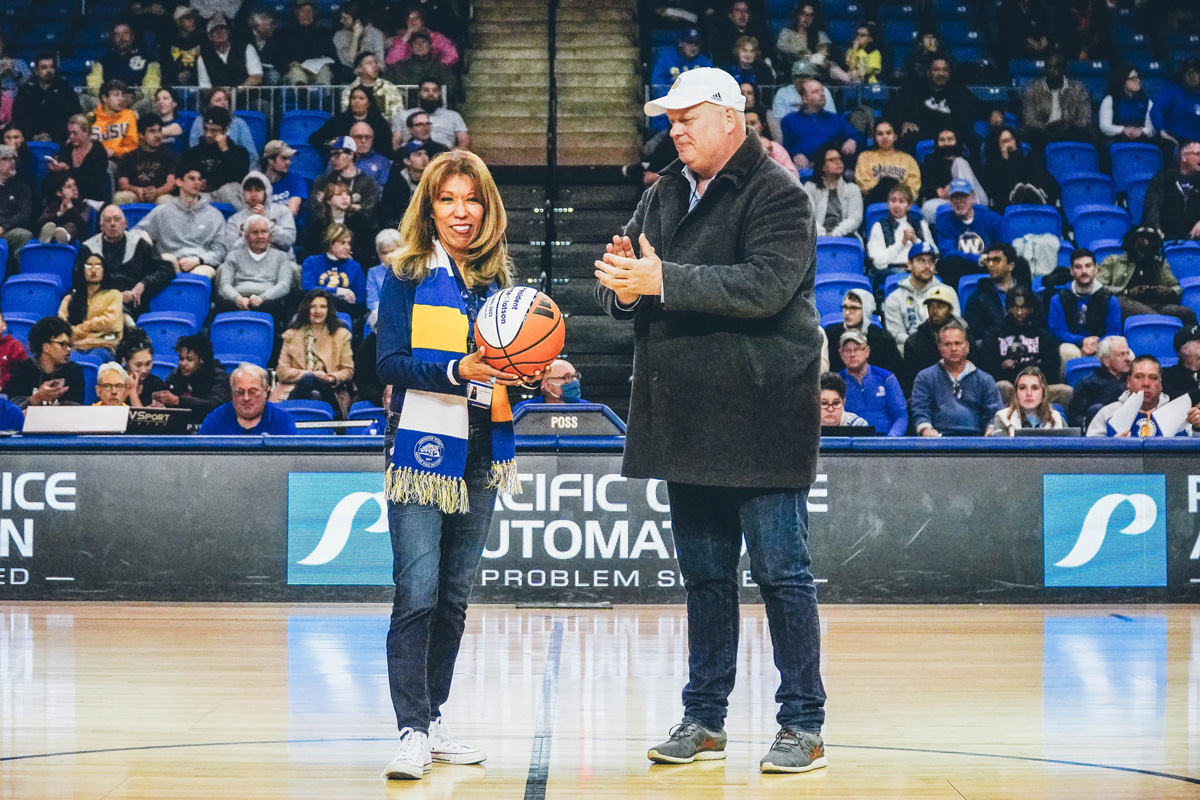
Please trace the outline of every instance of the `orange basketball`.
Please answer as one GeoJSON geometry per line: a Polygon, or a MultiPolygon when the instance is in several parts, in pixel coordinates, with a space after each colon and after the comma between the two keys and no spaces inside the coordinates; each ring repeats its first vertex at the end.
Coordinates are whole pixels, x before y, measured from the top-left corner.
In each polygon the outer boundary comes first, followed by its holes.
{"type": "Polygon", "coordinates": [[[559,308],[549,296],[531,287],[514,287],[497,292],[486,301],[476,320],[475,340],[486,347],[487,352],[483,360],[495,369],[523,377],[530,377],[553,362],[561,353],[565,339],[565,322],[559,308]]]}

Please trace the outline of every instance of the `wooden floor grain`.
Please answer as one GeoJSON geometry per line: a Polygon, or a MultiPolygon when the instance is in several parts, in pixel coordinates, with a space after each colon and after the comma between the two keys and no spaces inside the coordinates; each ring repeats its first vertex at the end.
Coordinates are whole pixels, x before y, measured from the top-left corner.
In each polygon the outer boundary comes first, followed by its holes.
{"type": "Polygon", "coordinates": [[[652,766],[644,754],[680,717],[679,691],[686,681],[686,616],[678,606],[619,607],[613,610],[531,610],[500,606],[473,606],[446,715],[456,734],[490,751],[483,767],[437,766],[423,782],[387,784],[377,776],[396,744],[382,649],[388,608],[376,605],[11,604],[0,609],[0,798],[498,798],[721,798],[922,798],[956,800],[1200,797],[1200,609],[1190,607],[823,606],[823,668],[829,699],[825,735],[830,767],[808,775],[764,776],[756,768],[774,736],[776,674],[762,607],[744,608],[737,685],[730,702],[728,761],[677,767],[652,766]]]}

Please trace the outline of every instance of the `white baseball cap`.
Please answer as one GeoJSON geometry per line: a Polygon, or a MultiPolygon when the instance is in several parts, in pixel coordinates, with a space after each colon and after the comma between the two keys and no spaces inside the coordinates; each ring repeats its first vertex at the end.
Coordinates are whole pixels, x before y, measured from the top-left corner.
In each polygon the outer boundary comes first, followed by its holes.
{"type": "Polygon", "coordinates": [[[727,72],[718,68],[696,68],[680,74],[665,96],[644,104],[644,114],[652,117],[664,114],[669,110],[677,110],[684,109],[707,102],[741,111],[745,110],[745,98],[741,93],[738,82],[727,72]]]}

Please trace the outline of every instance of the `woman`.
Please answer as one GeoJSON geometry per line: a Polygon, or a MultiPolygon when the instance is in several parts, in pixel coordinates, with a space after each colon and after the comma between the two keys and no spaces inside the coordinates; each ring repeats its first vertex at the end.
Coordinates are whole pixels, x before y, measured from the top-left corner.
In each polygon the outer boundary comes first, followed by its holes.
{"type": "Polygon", "coordinates": [[[405,13],[405,28],[397,31],[396,35],[391,39],[384,60],[388,66],[408,59],[412,56],[409,41],[414,34],[421,30],[429,35],[431,46],[432,57],[447,67],[453,67],[459,62],[459,54],[453,42],[441,32],[427,28],[424,12],[418,6],[411,6],[405,13]]]}
{"type": "Polygon", "coordinates": [[[858,236],[857,232],[863,221],[863,204],[862,195],[856,184],[843,180],[845,168],[841,152],[835,144],[827,144],[818,149],[814,162],[816,170],[811,181],[802,186],[812,202],[818,236],[839,237],[858,236]]]}
{"type": "Polygon", "coordinates": [[[1059,429],[1066,427],[1065,421],[1060,413],[1052,407],[1047,394],[1047,381],[1042,371],[1036,367],[1028,367],[1021,371],[1016,380],[1015,390],[1007,408],[1003,409],[997,413],[985,432],[985,436],[1014,436],[1017,428],[1038,429],[1044,428],[1059,429]]]}
{"type": "Polygon", "coordinates": [[[400,734],[400,746],[383,773],[386,778],[421,779],[434,759],[462,764],[483,762],[484,751],[453,741],[440,718],[440,708],[447,699],[475,571],[486,541],[497,491],[518,492],[508,387],[519,383],[517,376],[503,373],[481,361],[486,351],[473,338],[474,321],[488,295],[513,284],[513,270],[505,242],[506,215],[498,190],[483,161],[470,152],[457,150],[439,156],[426,168],[401,224],[402,248],[389,256],[390,273],[385,277],[379,314],[377,367],[381,383],[394,385],[385,443],[389,458],[386,485],[396,587],[387,644],[390,689],[400,734]],[[468,383],[482,388],[494,380],[489,401],[467,401],[468,383]]]}
{"type": "Polygon", "coordinates": [[[912,156],[896,149],[897,134],[891,121],[882,118],[875,123],[874,132],[875,146],[860,155],[855,168],[855,179],[863,196],[864,205],[885,201],[895,185],[902,184],[907,186],[914,198],[920,195],[921,183],[920,166],[912,156]]]}
{"type": "Polygon", "coordinates": [[[292,321],[282,335],[282,346],[277,365],[278,382],[270,397],[274,401],[293,399],[313,399],[326,401],[342,419],[348,411],[350,403],[349,385],[355,372],[351,342],[351,333],[337,317],[333,297],[324,289],[314,289],[305,294],[292,321]]]}
{"type": "Polygon", "coordinates": [[[198,426],[213,409],[230,401],[231,394],[229,378],[222,364],[214,359],[211,341],[203,333],[181,337],[176,341],[175,350],[178,356],[178,365],[166,379],[166,389],[152,393],[154,405],[171,408],[186,408],[192,410],[190,424],[198,426]]]}
{"type": "Polygon", "coordinates": [[[382,65],[385,55],[386,45],[383,33],[366,19],[362,8],[354,0],[341,4],[338,10],[339,28],[332,36],[339,60],[348,73],[354,69],[358,55],[364,52],[374,53],[382,65]]]}
{"type": "Polygon", "coordinates": [[[152,403],[154,394],[167,388],[166,383],[160,378],[152,373],[154,358],[153,347],[148,336],[140,329],[134,329],[132,334],[124,337],[116,355],[130,376],[130,390],[128,400],[130,407],[149,407],[152,403]]]}
{"type": "Polygon", "coordinates": [[[845,398],[847,387],[844,379],[839,375],[827,371],[820,376],[820,414],[822,427],[865,427],[870,424],[857,414],[845,410],[845,398]]]}
{"type": "Polygon", "coordinates": [[[1113,71],[1108,91],[1099,107],[1099,127],[1103,135],[1113,142],[1153,142],[1155,131],[1151,118],[1152,101],[1144,89],[1137,67],[1126,67],[1113,71]]]}
{"type": "Polygon", "coordinates": [[[1011,127],[1004,125],[994,129],[989,137],[984,150],[985,162],[982,169],[982,179],[995,211],[1001,214],[1008,205],[1019,204],[1053,204],[1059,195],[1057,184],[1034,154],[1025,152],[1016,133],[1011,127]]]}
{"type": "Polygon", "coordinates": [[[79,199],[79,192],[74,179],[67,172],[54,172],[46,174],[43,184],[45,208],[35,226],[40,230],[39,241],[43,243],[55,242],[60,243],[78,242],[90,231],[95,211],[79,199]]]}
{"type": "Polygon", "coordinates": [[[350,89],[347,109],[334,115],[311,134],[308,140],[309,144],[327,157],[330,142],[341,137],[348,136],[351,128],[356,122],[365,122],[370,125],[374,133],[374,150],[389,159],[393,154],[391,125],[384,117],[375,102],[369,89],[361,86],[356,86],[350,89]]]}
{"type": "Polygon", "coordinates": [[[155,112],[162,121],[162,132],[165,140],[173,143],[177,139],[185,135],[178,113],[179,99],[172,88],[162,87],[154,93],[154,106],[155,112]]]}
{"type": "Polygon", "coordinates": [[[829,372],[840,373],[844,366],[838,345],[842,335],[848,330],[861,330],[867,337],[867,344],[870,349],[870,363],[894,374],[899,380],[903,373],[903,359],[893,336],[870,320],[876,310],[876,303],[872,294],[864,289],[851,289],[845,294],[841,306],[843,321],[825,327],[826,339],[832,344],[829,348],[829,372]]]}
{"type": "Polygon", "coordinates": [[[83,199],[107,202],[111,196],[112,185],[108,169],[109,160],[106,150],[91,138],[91,122],[86,115],[76,114],[69,118],[67,124],[67,141],[52,160],[47,162],[48,174],[62,172],[73,178],[83,199]]]}
{"type": "Polygon", "coordinates": [[[325,203],[310,205],[308,222],[304,227],[303,251],[308,258],[318,258],[329,249],[324,237],[330,225],[343,225],[350,233],[352,254],[359,265],[370,266],[375,263],[374,253],[371,249],[371,225],[362,213],[352,209],[352,196],[348,187],[341,183],[329,183],[326,189],[325,203]]]}
{"type": "Polygon", "coordinates": [[[799,181],[799,174],[798,169],[784,147],[771,139],[769,131],[764,127],[760,114],[756,111],[746,111],[745,116],[747,127],[754,130],[759,136],[764,148],[773,160],[779,164],[799,181]]]}
{"type": "Polygon", "coordinates": [[[733,61],[728,71],[740,84],[748,84],[761,87],[773,86],[776,82],[775,73],[769,64],[763,60],[759,45],[758,40],[751,36],[742,36],[737,39],[732,50],[733,61]]]}
{"type": "Polygon", "coordinates": [[[60,302],[59,317],[72,325],[72,345],[74,349],[83,352],[97,351],[106,360],[112,360],[115,350],[120,343],[124,328],[124,316],[121,293],[111,287],[111,279],[104,268],[101,256],[92,254],[75,268],[71,292],[60,302]]]}
{"type": "Polygon", "coordinates": [[[847,74],[858,84],[875,84],[882,69],[882,55],[876,43],[873,23],[864,23],[857,28],[855,36],[845,55],[845,63],[847,74]]]}
{"type": "Polygon", "coordinates": [[[258,169],[259,165],[258,155],[259,149],[255,142],[247,122],[233,112],[232,90],[224,87],[214,87],[201,90],[201,105],[200,112],[195,118],[189,132],[189,147],[196,147],[204,133],[204,114],[210,107],[220,107],[229,111],[232,119],[226,135],[232,142],[246,149],[249,155],[249,169],[258,169]]]}
{"type": "Polygon", "coordinates": [[[791,74],[792,66],[797,62],[813,63],[813,56],[818,56],[817,61],[823,61],[820,51],[822,45],[828,47],[832,42],[819,23],[816,4],[802,1],[796,7],[793,18],[789,26],[781,30],[776,40],[776,51],[780,64],[780,74],[791,74]]]}

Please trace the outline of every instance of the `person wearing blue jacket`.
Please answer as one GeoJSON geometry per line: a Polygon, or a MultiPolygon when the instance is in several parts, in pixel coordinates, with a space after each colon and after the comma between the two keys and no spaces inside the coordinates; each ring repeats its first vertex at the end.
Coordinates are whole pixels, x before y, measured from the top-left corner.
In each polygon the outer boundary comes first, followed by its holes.
{"type": "Polygon", "coordinates": [[[982,435],[996,414],[1004,405],[995,380],[985,372],[978,369],[967,358],[969,343],[965,326],[952,319],[943,326],[938,335],[938,347],[942,357],[939,363],[920,371],[915,379],[911,401],[912,421],[918,436],[940,436],[946,433],[968,434],[973,433],[982,435]]]}
{"type": "Polygon", "coordinates": [[[1108,336],[1121,335],[1122,323],[1119,300],[1095,279],[1097,270],[1094,254],[1091,250],[1080,248],[1072,251],[1070,271],[1073,281],[1059,289],[1050,299],[1048,311],[1048,327],[1060,341],[1060,356],[1064,366],[1070,359],[1097,355],[1100,340],[1108,336]]]}
{"type": "MultiPolygon", "coordinates": [[[[675,50],[665,52],[656,57],[652,67],[651,78],[651,90],[656,95],[664,94],[682,73],[698,68],[715,66],[710,58],[701,52],[702,38],[698,29],[692,28],[680,32],[675,50]]],[[[651,130],[657,132],[667,130],[669,126],[665,116],[651,118],[651,130]]]]}
{"type": "Polygon", "coordinates": [[[877,433],[889,436],[902,436],[906,433],[909,420],[904,395],[896,376],[887,370],[869,364],[870,350],[866,335],[860,330],[852,329],[842,334],[839,341],[839,353],[846,367],[839,373],[846,383],[845,410],[863,418],[874,427],[877,433]]]}
{"type": "Polygon", "coordinates": [[[974,188],[970,181],[962,178],[956,178],[949,183],[950,206],[939,209],[936,220],[936,244],[941,256],[938,269],[940,277],[948,285],[957,289],[958,280],[964,275],[981,272],[979,260],[991,244],[1002,241],[1002,217],[985,206],[974,203],[974,188]]]}
{"type": "Polygon", "coordinates": [[[268,400],[268,375],[264,369],[251,363],[243,363],[233,371],[230,377],[232,400],[213,409],[205,418],[199,429],[199,435],[227,436],[232,435],[297,435],[298,431],[290,413],[268,400]]]}
{"type": "Polygon", "coordinates": [[[1164,137],[1178,144],[1191,141],[1200,141],[1200,58],[1193,57],[1186,61],[1180,71],[1179,77],[1157,93],[1151,106],[1150,117],[1154,126],[1164,137]]]}
{"type": "Polygon", "coordinates": [[[843,155],[852,156],[866,143],[863,134],[840,115],[825,110],[824,85],[813,77],[803,82],[801,95],[803,106],[799,111],[787,115],[780,122],[783,145],[798,167],[813,167],[812,161],[819,148],[827,143],[836,143],[843,155]]]}
{"type": "Polygon", "coordinates": [[[366,313],[366,276],[360,264],[351,257],[353,236],[344,224],[336,223],[327,227],[324,237],[325,253],[305,258],[301,270],[301,288],[305,291],[317,288],[324,288],[334,295],[338,311],[348,313],[356,320],[366,313]]]}

